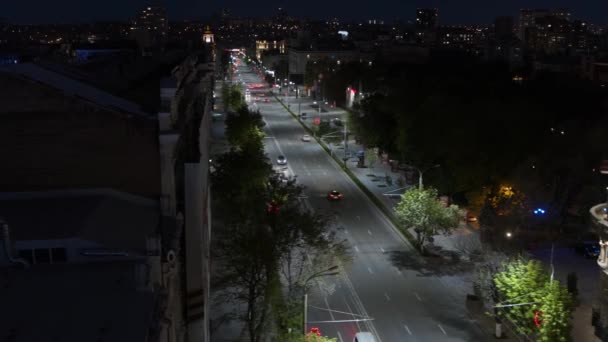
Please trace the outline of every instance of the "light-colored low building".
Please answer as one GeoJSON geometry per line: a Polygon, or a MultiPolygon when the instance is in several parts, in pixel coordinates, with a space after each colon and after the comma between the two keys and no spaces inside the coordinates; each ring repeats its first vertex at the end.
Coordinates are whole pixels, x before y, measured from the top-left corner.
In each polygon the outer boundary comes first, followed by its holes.
{"type": "MultiPolygon", "coordinates": [[[[604,289],[608,288],[608,203],[603,203],[590,208],[591,224],[593,229],[599,237],[600,253],[598,257],[597,262],[602,271],[600,277],[600,288],[604,289]]],[[[608,339],[608,296],[605,291],[599,291],[592,318],[592,323],[595,327],[595,334],[603,340],[608,339]]]]}

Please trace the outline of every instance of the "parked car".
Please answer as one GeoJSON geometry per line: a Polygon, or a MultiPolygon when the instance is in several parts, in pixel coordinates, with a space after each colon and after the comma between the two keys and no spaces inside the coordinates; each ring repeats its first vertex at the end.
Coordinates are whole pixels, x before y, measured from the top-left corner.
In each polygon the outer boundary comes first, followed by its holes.
{"type": "Polygon", "coordinates": [[[355,334],[353,341],[354,342],[374,342],[376,341],[372,333],[368,332],[359,332],[355,334]]]}
{"type": "Polygon", "coordinates": [[[584,249],[584,253],[583,253],[585,257],[590,259],[592,258],[596,258],[598,257],[600,253],[600,249],[598,245],[594,244],[590,245],[586,245],[584,249]]]}
{"type": "Polygon", "coordinates": [[[304,112],[300,114],[300,119],[302,120],[306,120],[307,116],[307,114],[308,113],[304,112]]]}
{"type": "Polygon", "coordinates": [[[311,140],[311,139],[310,135],[306,135],[308,134],[302,136],[302,141],[306,142],[310,142],[311,140]]]}
{"type": "Polygon", "coordinates": [[[600,250],[599,245],[589,242],[583,242],[576,244],[574,247],[575,252],[585,257],[586,258],[596,258],[599,256],[600,250]]]}

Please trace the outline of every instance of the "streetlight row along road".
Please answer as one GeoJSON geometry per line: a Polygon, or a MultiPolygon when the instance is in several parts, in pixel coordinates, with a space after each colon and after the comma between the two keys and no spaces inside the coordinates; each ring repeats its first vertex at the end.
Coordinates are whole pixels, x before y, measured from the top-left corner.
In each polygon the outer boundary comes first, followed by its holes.
{"type": "MultiPolygon", "coordinates": [[[[304,142],[300,139],[306,133],[299,123],[274,99],[268,103],[251,104],[261,112],[266,124],[267,138],[265,148],[270,159],[274,164],[278,155],[287,156],[289,174],[297,177],[298,182],[304,186],[306,197],[302,199],[311,210],[333,214],[338,232],[350,245],[353,256],[352,262],[341,266],[341,275],[322,279],[309,295],[308,322],[322,322],[336,320],[352,320],[354,316],[343,313],[352,313],[362,317],[372,317],[374,321],[307,324],[311,327],[318,327],[324,336],[337,337],[339,342],[352,342],[355,334],[360,331],[371,331],[379,342],[414,341],[479,341],[492,340],[467,315],[464,296],[458,298],[454,296],[452,286],[461,286],[461,281],[448,277],[423,275],[415,268],[406,265],[419,265],[420,258],[410,245],[397,233],[395,227],[316,142],[304,142]],[[340,201],[330,202],[326,199],[327,193],[335,188],[345,196],[340,201]]],[[[264,83],[262,79],[247,66],[241,65],[237,71],[246,84],[264,83]]],[[[251,89],[252,97],[258,91],[251,89]]]]}

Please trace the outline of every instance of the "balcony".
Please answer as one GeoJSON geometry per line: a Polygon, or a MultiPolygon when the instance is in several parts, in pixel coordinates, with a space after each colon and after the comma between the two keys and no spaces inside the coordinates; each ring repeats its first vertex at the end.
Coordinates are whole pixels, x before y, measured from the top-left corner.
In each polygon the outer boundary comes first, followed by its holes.
{"type": "Polygon", "coordinates": [[[592,225],[598,235],[600,239],[599,243],[600,245],[600,254],[597,261],[599,266],[608,274],[608,206],[606,203],[602,203],[593,207],[590,209],[591,219],[592,225]]]}

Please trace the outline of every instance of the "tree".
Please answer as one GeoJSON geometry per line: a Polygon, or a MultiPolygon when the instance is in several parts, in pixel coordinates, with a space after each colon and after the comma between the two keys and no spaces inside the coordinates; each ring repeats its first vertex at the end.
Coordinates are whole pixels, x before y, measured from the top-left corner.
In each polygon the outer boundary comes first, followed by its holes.
{"type": "Polygon", "coordinates": [[[297,334],[293,334],[288,337],[287,336],[285,340],[282,341],[287,342],[337,342],[337,340],[338,339],[321,336],[318,335],[313,333],[310,333],[306,335],[297,334]]]}
{"type": "Polygon", "coordinates": [[[262,153],[249,153],[245,150],[239,151],[234,150],[218,158],[218,168],[212,175],[214,190],[219,196],[218,201],[230,209],[223,211],[226,226],[219,234],[218,260],[222,263],[223,276],[222,283],[232,294],[230,298],[245,304],[246,312],[241,317],[246,323],[251,341],[260,341],[271,314],[276,319],[279,327],[286,327],[294,325],[288,319],[297,315],[301,284],[301,277],[309,275],[323,265],[336,262],[346,249],[343,243],[335,241],[335,235],[330,232],[327,218],[302,210],[299,201],[303,189],[292,179],[285,182],[277,175],[264,172],[271,168],[262,153]],[[230,184],[230,175],[244,175],[230,184]],[[276,209],[269,213],[266,206],[271,202],[276,209]],[[287,287],[289,291],[285,300],[282,289],[287,287]],[[229,193],[216,190],[218,186],[229,193]],[[282,279],[287,279],[287,284],[282,283],[282,279]]]}
{"type": "Polygon", "coordinates": [[[400,201],[395,208],[396,215],[400,223],[400,228],[406,230],[412,227],[416,233],[417,245],[421,252],[424,252],[424,244],[435,235],[441,233],[448,234],[456,228],[462,215],[458,207],[454,205],[446,207],[437,197],[437,191],[431,188],[423,189],[414,188],[407,191],[402,195],[400,201]]]}
{"type": "Polygon", "coordinates": [[[570,335],[571,325],[570,325],[573,307],[572,297],[565,287],[556,281],[546,283],[542,304],[540,308],[540,322],[539,341],[548,342],[567,342],[571,340],[570,335]]]}
{"type": "Polygon", "coordinates": [[[240,318],[245,321],[251,342],[261,341],[270,313],[270,304],[271,298],[277,291],[271,293],[273,281],[268,265],[272,264],[272,246],[267,242],[268,230],[260,221],[259,215],[253,215],[240,222],[231,222],[225,225],[219,245],[219,252],[222,271],[220,282],[229,289],[230,297],[238,302],[245,304],[245,311],[240,318]]]}
{"type": "Polygon", "coordinates": [[[495,307],[500,303],[500,296],[497,285],[494,280],[498,274],[504,270],[509,259],[507,255],[501,252],[494,251],[481,247],[478,255],[481,260],[475,266],[475,277],[474,284],[475,294],[480,296],[486,309],[493,311],[496,325],[496,337],[501,337],[502,330],[501,325],[502,323],[499,308],[495,307]]]}
{"type": "Polygon", "coordinates": [[[265,203],[259,200],[259,194],[264,188],[272,172],[272,167],[269,163],[267,158],[259,147],[246,145],[240,150],[232,149],[228,152],[218,156],[213,162],[214,169],[211,173],[212,190],[216,201],[219,214],[227,219],[239,219],[241,212],[246,213],[256,208],[264,207],[265,203]]]}
{"type": "Polygon", "coordinates": [[[262,130],[265,124],[259,111],[250,111],[246,106],[241,106],[236,113],[229,113],[226,118],[225,123],[226,127],[225,132],[226,137],[230,144],[235,147],[240,148],[244,145],[251,144],[258,145],[263,148],[263,142],[264,134],[262,130]]]}
{"type": "Polygon", "coordinates": [[[366,149],[365,153],[367,164],[369,168],[373,169],[376,163],[379,159],[378,154],[378,150],[375,148],[369,148],[367,149],[366,149]]]}
{"type": "Polygon", "coordinates": [[[537,335],[540,341],[570,341],[570,321],[573,309],[571,296],[565,287],[557,281],[552,279],[539,261],[533,260],[525,261],[519,258],[506,264],[504,270],[496,275],[494,281],[498,289],[501,305],[520,304],[522,305],[504,307],[499,310],[499,314],[514,323],[518,332],[527,335],[537,335]]]}
{"type": "Polygon", "coordinates": [[[500,315],[510,320],[515,326],[518,332],[527,335],[533,335],[537,330],[534,324],[534,312],[540,310],[540,304],[542,300],[542,290],[549,279],[547,272],[543,269],[542,264],[536,260],[529,260],[517,259],[506,264],[503,271],[499,273],[495,276],[494,281],[498,290],[500,303],[506,305],[510,304],[531,303],[529,304],[502,308],[499,312],[500,315]]]}
{"type": "Polygon", "coordinates": [[[222,101],[224,105],[225,111],[235,111],[239,109],[244,105],[244,101],[242,93],[238,84],[234,84],[230,85],[226,83],[224,83],[221,90],[222,101]]]}

